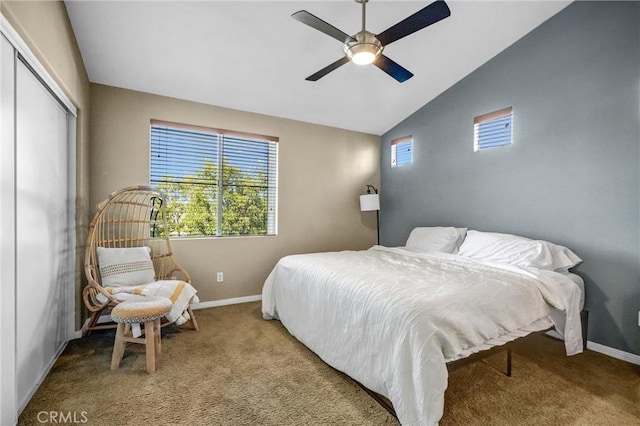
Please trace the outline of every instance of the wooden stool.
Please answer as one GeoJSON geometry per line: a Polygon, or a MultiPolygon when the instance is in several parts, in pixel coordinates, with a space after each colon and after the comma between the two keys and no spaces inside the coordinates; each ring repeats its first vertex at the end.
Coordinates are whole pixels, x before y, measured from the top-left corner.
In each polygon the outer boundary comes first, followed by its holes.
{"type": "Polygon", "coordinates": [[[155,373],[155,356],[161,352],[161,342],[160,321],[172,308],[172,301],[165,297],[143,296],[134,300],[127,300],[116,305],[113,309],[111,315],[113,321],[117,323],[117,328],[113,350],[111,365],[111,370],[117,369],[123,356],[126,342],[144,344],[146,355],[146,373],[155,373]],[[144,338],[139,338],[140,333],[130,333],[132,327],[139,328],[140,323],[144,324],[144,338]]]}

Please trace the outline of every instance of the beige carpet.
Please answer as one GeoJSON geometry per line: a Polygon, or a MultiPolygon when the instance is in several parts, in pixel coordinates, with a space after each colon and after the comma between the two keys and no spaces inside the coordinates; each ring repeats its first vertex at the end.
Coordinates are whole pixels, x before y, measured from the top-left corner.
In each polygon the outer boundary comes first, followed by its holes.
{"type": "MultiPolygon", "coordinates": [[[[262,321],[259,302],[196,311],[201,331],[163,329],[163,352],[157,361],[157,372],[151,376],[144,372],[144,356],[140,345],[129,345],[119,371],[109,371],[113,332],[105,332],[71,342],[20,417],[20,425],[39,425],[38,412],[71,413],[88,425],[395,425],[398,421],[347,377],[329,367],[288,334],[278,321],[262,321]]],[[[564,357],[562,343],[546,337],[535,337],[514,349],[513,378],[508,378],[496,370],[504,367],[504,354],[499,354],[456,370],[451,375],[442,425],[640,425],[640,368],[590,351],[582,355],[570,358],[564,357]]]]}

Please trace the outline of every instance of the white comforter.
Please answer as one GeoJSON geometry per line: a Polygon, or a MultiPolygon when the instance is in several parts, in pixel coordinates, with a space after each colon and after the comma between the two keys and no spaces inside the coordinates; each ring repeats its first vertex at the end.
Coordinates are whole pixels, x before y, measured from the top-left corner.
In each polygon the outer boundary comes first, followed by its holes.
{"type": "Polygon", "coordinates": [[[574,282],[558,273],[482,263],[454,255],[414,253],[401,249],[376,246],[366,251],[351,251],[288,256],[280,260],[267,279],[263,288],[262,311],[265,319],[279,319],[289,332],[333,367],[347,374],[368,388],[389,398],[401,423],[405,425],[436,425],[443,414],[444,398],[448,375],[446,363],[486,348],[498,341],[504,342],[549,325],[551,319],[564,335],[568,354],[582,352],[579,312],[580,290],[574,282]]]}

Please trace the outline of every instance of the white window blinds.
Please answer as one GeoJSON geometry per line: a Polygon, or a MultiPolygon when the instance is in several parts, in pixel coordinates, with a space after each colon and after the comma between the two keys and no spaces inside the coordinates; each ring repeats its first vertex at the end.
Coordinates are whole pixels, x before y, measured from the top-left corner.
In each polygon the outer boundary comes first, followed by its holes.
{"type": "Polygon", "coordinates": [[[474,118],[474,151],[512,144],[512,122],[513,114],[512,107],[508,107],[500,110],[478,116],[474,118]]]}
{"type": "Polygon", "coordinates": [[[412,164],[413,156],[413,136],[403,136],[405,137],[396,138],[391,141],[391,166],[394,167],[402,166],[412,164]]]}
{"type": "Polygon", "coordinates": [[[277,170],[278,148],[278,138],[151,120],[151,150],[150,183],[167,194],[169,201],[166,212],[171,234],[175,236],[192,236],[275,235],[277,231],[277,170]]]}

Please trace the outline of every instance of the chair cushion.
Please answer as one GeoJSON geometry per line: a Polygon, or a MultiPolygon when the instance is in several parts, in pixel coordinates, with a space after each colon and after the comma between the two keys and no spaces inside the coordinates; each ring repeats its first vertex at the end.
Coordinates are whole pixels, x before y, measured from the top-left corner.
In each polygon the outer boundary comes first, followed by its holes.
{"type": "Polygon", "coordinates": [[[131,286],[144,284],[148,284],[154,280],[155,274],[153,263],[150,256],[150,247],[142,246],[144,247],[117,248],[111,248],[97,247],[97,251],[100,273],[102,280],[101,284],[103,287],[124,286],[131,286]]]}
{"type": "Polygon", "coordinates": [[[149,296],[136,299],[128,300],[120,303],[114,307],[111,313],[113,321],[121,323],[136,323],[152,321],[162,317],[170,311],[173,304],[169,298],[158,296],[149,296]]]}

